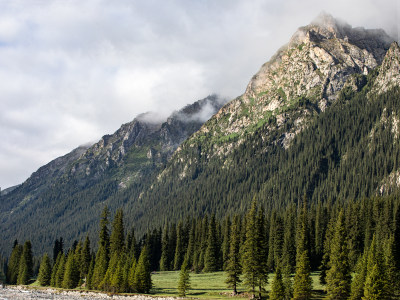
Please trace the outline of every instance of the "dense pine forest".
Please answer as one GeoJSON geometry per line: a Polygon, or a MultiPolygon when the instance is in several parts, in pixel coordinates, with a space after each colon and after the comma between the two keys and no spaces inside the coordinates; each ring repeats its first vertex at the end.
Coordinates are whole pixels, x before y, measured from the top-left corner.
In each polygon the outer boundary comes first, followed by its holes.
{"type": "Polygon", "coordinates": [[[308,203],[306,195],[299,205],[292,203],[284,208],[266,210],[254,200],[246,214],[218,219],[213,215],[207,215],[201,218],[187,218],[150,231],[137,240],[134,229],[125,229],[123,211],[117,210],[110,225],[110,213],[107,207],[103,210],[100,221],[98,246],[94,248],[88,237],[81,241],[77,241],[67,250],[61,237],[53,243],[53,253],[44,255],[35,271],[31,244],[28,240],[22,245],[15,241],[7,263],[3,260],[1,277],[11,284],[28,284],[36,275],[40,285],[60,287],[69,289],[79,287],[110,292],[126,292],[149,293],[152,287],[151,271],[183,270],[182,274],[206,272],[225,271],[227,275],[226,283],[236,295],[238,283],[243,282],[251,296],[264,297],[269,273],[275,273],[268,299],[311,299],[311,271],[320,271],[320,282],[326,286],[326,292],[329,299],[393,299],[400,296],[400,197],[393,195],[345,202],[326,202],[308,203]]]}

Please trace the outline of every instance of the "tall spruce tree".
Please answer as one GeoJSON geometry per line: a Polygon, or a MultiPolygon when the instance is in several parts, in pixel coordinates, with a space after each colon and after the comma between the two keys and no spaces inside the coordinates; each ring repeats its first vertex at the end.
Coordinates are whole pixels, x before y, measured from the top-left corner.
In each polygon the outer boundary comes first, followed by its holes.
{"type": "Polygon", "coordinates": [[[395,244],[394,234],[385,241],[384,248],[384,263],[385,273],[387,285],[387,297],[394,299],[400,297],[400,276],[399,272],[396,267],[395,254],[396,249],[395,244]]]}
{"type": "Polygon", "coordinates": [[[185,248],[184,241],[185,239],[184,234],[183,223],[184,222],[180,221],[177,226],[177,236],[175,252],[174,260],[173,264],[174,266],[174,270],[180,270],[184,259],[185,253],[185,248]]]}
{"type": "Polygon", "coordinates": [[[122,209],[118,209],[114,217],[112,225],[112,229],[110,239],[110,251],[111,255],[116,252],[119,253],[123,252],[124,246],[124,228],[123,217],[123,213],[122,209]]]}
{"type": "Polygon", "coordinates": [[[257,214],[257,203],[254,199],[250,210],[246,216],[246,239],[243,248],[242,258],[244,283],[254,298],[258,286],[258,293],[261,294],[263,285],[267,284],[268,274],[266,266],[265,233],[264,223],[261,219],[260,214],[257,214]]]}
{"type": "Polygon", "coordinates": [[[190,288],[190,277],[189,268],[187,260],[185,260],[182,265],[181,268],[179,276],[178,288],[179,296],[184,297],[186,296],[187,292],[190,288]]]}
{"type": "Polygon", "coordinates": [[[102,213],[100,224],[99,242],[99,246],[96,257],[95,264],[91,281],[91,284],[93,288],[97,289],[101,288],[101,284],[106,274],[110,257],[110,244],[109,231],[108,227],[109,223],[108,216],[109,218],[109,211],[107,207],[105,207],[102,213]]]}
{"type": "Polygon", "coordinates": [[[167,223],[164,227],[162,238],[161,254],[160,265],[160,270],[163,271],[168,271],[170,266],[169,257],[169,237],[168,232],[169,227],[167,223]]]}
{"type": "Polygon", "coordinates": [[[275,274],[272,284],[271,290],[269,294],[269,299],[272,300],[285,300],[286,298],[285,286],[284,286],[282,274],[280,266],[278,264],[275,274]]]}
{"type": "Polygon", "coordinates": [[[219,268],[219,250],[220,248],[218,242],[217,231],[216,224],[215,215],[212,215],[210,220],[208,232],[207,246],[204,259],[204,272],[214,272],[218,270],[219,268]]]}
{"type": "Polygon", "coordinates": [[[76,287],[77,287],[80,278],[80,274],[77,263],[75,259],[75,253],[76,252],[71,249],[70,249],[65,265],[65,270],[62,283],[62,287],[68,289],[72,289],[76,287]]]}
{"type": "Polygon", "coordinates": [[[134,280],[134,284],[137,292],[142,293],[149,293],[152,286],[151,274],[149,256],[147,246],[145,245],[142,250],[135,270],[134,280]]]}
{"type": "Polygon", "coordinates": [[[367,270],[367,274],[364,287],[364,295],[363,300],[369,300],[388,299],[387,287],[388,289],[388,284],[385,273],[384,262],[382,254],[377,244],[377,239],[374,233],[368,255],[367,270]]]}
{"type": "Polygon", "coordinates": [[[240,244],[241,240],[240,233],[240,218],[237,214],[233,219],[230,232],[229,247],[229,253],[228,253],[226,269],[227,277],[226,284],[227,282],[228,287],[233,289],[233,294],[236,295],[237,293],[237,286],[241,281],[240,276],[242,273],[242,269],[240,251],[240,244]]]}
{"type": "Polygon", "coordinates": [[[57,270],[55,280],[55,286],[58,287],[62,287],[63,280],[65,271],[65,267],[66,259],[65,255],[63,253],[59,253],[60,259],[57,270]]]}
{"type": "Polygon", "coordinates": [[[356,266],[356,272],[353,280],[351,285],[351,289],[350,300],[361,300],[364,294],[365,278],[366,280],[367,272],[367,267],[368,251],[366,250],[365,249],[363,254],[359,259],[356,266]]]}
{"type": "Polygon", "coordinates": [[[17,283],[23,285],[25,285],[29,283],[30,279],[33,275],[33,266],[32,247],[31,243],[28,239],[24,244],[22,253],[20,258],[17,283]]]}
{"type": "Polygon", "coordinates": [[[330,268],[327,273],[327,289],[328,299],[337,300],[346,299],[350,296],[351,284],[351,273],[348,254],[349,250],[348,247],[346,230],[344,220],[344,215],[343,210],[341,210],[337,219],[334,235],[331,246],[331,252],[329,264],[330,268]]]}
{"type": "Polygon", "coordinates": [[[50,259],[47,253],[45,253],[42,259],[39,270],[38,279],[39,284],[43,286],[49,286],[51,282],[51,264],[50,259]]]}
{"type": "Polygon", "coordinates": [[[311,299],[312,286],[311,271],[309,253],[308,246],[309,248],[308,223],[308,214],[306,196],[304,199],[302,209],[299,217],[298,228],[297,232],[300,233],[297,240],[296,263],[296,271],[294,279],[293,290],[293,299],[297,299],[302,300],[311,299]]]}
{"type": "Polygon", "coordinates": [[[7,281],[8,283],[13,285],[17,284],[18,275],[19,269],[19,265],[21,258],[21,257],[23,250],[23,246],[19,245],[17,241],[15,241],[14,244],[13,250],[12,250],[8,264],[8,268],[6,273],[7,281]]]}
{"type": "Polygon", "coordinates": [[[88,236],[87,235],[83,246],[82,251],[80,262],[81,270],[81,277],[85,279],[87,276],[88,275],[91,261],[91,251],[90,240],[88,236]]]}

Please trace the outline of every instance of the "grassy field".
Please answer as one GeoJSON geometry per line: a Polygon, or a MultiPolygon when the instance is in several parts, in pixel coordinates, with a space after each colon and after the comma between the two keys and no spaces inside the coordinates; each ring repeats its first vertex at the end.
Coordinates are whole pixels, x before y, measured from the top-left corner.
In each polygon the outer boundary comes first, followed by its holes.
{"type": "MultiPolygon", "coordinates": [[[[245,289],[243,286],[239,286],[238,291],[242,293],[235,297],[231,296],[232,291],[225,286],[226,274],[223,272],[216,272],[216,273],[190,274],[191,288],[188,292],[187,297],[191,298],[212,299],[246,298],[245,289]]],[[[157,272],[152,275],[153,286],[152,293],[153,296],[171,296],[175,297],[178,296],[177,286],[179,277],[179,271],[173,271],[169,272],[157,272]]],[[[323,286],[319,284],[318,273],[312,273],[314,295],[314,299],[324,299],[323,286]]],[[[274,274],[270,274],[269,283],[265,289],[269,292],[274,274]]]]}

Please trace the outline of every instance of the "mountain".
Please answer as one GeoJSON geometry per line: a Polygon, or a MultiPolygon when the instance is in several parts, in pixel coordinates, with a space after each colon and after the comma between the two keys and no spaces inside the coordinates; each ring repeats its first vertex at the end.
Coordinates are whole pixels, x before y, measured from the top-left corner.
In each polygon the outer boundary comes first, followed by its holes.
{"type": "Polygon", "coordinates": [[[0,228],[2,232],[0,239],[0,244],[3,251],[8,251],[9,246],[16,237],[21,240],[31,238],[33,243],[46,240],[51,243],[55,238],[62,236],[68,241],[84,235],[88,230],[94,232],[97,225],[98,213],[106,203],[113,210],[122,205],[119,200],[114,202],[112,196],[116,194],[128,197],[132,194],[132,190],[136,193],[140,193],[157,171],[163,167],[176,148],[195,131],[223,105],[224,101],[214,94],[175,112],[165,120],[159,121],[160,117],[152,113],[141,114],[133,121],[123,125],[114,134],[103,136],[100,141],[92,145],[79,147],[66,155],[56,159],[44,166],[34,173],[21,185],[1,197],[0,228]],[[31,232],[35,232],[34,238],[31,232]]]}
{"type": "Polygon", "coordinates": [[[186,215],[201,215],[205,213],[215,213],[218,217],[246,210],[254,196],[268,208],[283,206],[306,195],[313,201],[342,200],[379,194],[381,187],[397,178],[397,159],[400,149],[397,138],[399,109],[398,98],[398,46],[384,31],[354,28],[324,13],[309,25],[301,28],[295,33],[288,44],[280,49],[252,78],[244,94],[228,103],[197,132],[182,144],[152,185],[130,209],[137,228],[144,230],[154,215],[161,217],[151,223],[159,226],[168,219],[177,219],[186,215]],[[151,208],[151,213],[143,214],[141,207],[151,208]],[[388,127],[381,127],[382,120],[387,120],[388,127]]]}
{"type": "Polygon", "coordinates": [[[0,213],[0,245],[4,251],[10,247],[14,238],[23,239],[31,238],[39,250],[61,236],[69,243],[88,234],[95,242],[100,210],[107,204],[113,212],[116,208],[123,208],[127,227],[133,225],[140,236],[149,230],[188,216],[200,216],[210,212],[218,217],[245,211],[254,197],[268,209],[282,207],[307,195],[311,203],[318,201],[340,201],[396,192],[399,186],[400,170],[397,163],[400,157],[399,47],[384,31],[352,27],[326,14],[322,14],[309,25],[299,28],[287,45],[283,46],[251,79],[244,94],[223,105],[216,97],[208,97],[174,114],[164,122],[148,121],[155,118],[147,113],[122,126],[114,135],[105,136],[98,142],[58,168],[42,167],[45,175],[34,185],[27,184],[31,179],[10,193],[0,198],[6,209],[0,213]]]}

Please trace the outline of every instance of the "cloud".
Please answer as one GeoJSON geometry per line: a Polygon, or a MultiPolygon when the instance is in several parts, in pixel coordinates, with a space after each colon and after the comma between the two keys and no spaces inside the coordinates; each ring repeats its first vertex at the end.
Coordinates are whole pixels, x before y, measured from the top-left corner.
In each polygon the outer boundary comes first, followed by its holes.
{"type": "Polygon", "coordinates": [[[141,113],[152,110],[165,115],[209,94],[217,93],[226,98],[233,98],[243,93],[250,78],[290,37],[299,26],[306,25],[323,10],[343,19],[353,26],[382,27],[393,35],[398,35],[399,24],[397,0],[347,0],[329,1],[307,0],[303,1],[287,0],[282,1],[246,0],[195,1],[177,0],[164,1],[98,0],[77,1],[48,0],[0,0],[0,95],[1,99],[0,122],[0,186],[4,188],[21,182],[40,166],[82,144],[99,139],[102,135],[113,132],[123,123],[128,122],[141,113]]]}

